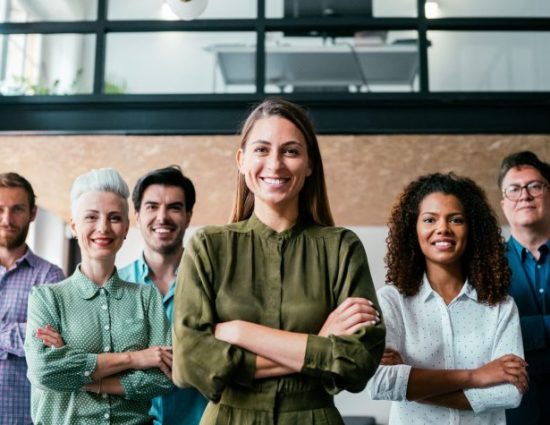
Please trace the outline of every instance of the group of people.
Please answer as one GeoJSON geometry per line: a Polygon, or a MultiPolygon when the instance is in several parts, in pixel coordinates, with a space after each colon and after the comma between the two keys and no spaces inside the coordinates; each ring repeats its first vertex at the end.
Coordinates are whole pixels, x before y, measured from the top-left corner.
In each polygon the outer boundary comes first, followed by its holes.
{"type": "Polygon", "coordinates": [[[366,387],[373,399],[392,400],[390,424],[505,424],[550,424],[550,351],[550,317],[548,313],[550,270],[550,166],[528,151],[505,157],[498,180],[502,207],[513,234],[505,245],[495,216],[482,189],[473,180],[450,173],[424,175],[407,185],[390,214],[386,258],[386,285],[375,293],[363,244],[352,231],[334,226],[326,189],[322,159],[312,123],[303,108],[282,99],[268,98],[254,109],[244,124],[236,157],[238,179],[230,225],[208,226],[197,231],[184,250],[183,238],[191,219],[196,196],[192,181],[174,166],[152,171],[139,179],[132,192],[135,218],[145,243],[142,256],[118,271],[114,260],[129,230],[129,187],[114,169],[95,169],[76,178],[71,191],[71,230],[81,250],[81,262],[67,280],[60,269],[33,254],[25,242],[30,223],[36,216],[35,195],[29,181],[15,173],[0,174],[0,424],[136,424],[193,425],[344,424],[332,397],[342,389],[357,393],[366,387]]]}

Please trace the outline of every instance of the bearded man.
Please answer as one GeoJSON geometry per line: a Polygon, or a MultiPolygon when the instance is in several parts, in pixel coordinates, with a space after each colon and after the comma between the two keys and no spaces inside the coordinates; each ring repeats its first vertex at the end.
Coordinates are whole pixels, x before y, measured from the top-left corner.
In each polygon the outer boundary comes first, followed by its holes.
{"type": "Polygon", "coordinates": [[[30,224],[36,217],[35,195],[31,184],[19,174],[11,172],[0,174],[0,413],[0,425],[31,425],[30,404],[30,384],[26,377],[27,369],[23,346],[26,328],[28,295],[34,285],[56,282],[64,280],[64,274],[60,268],[35,255],[25,243],[30,224]]]}

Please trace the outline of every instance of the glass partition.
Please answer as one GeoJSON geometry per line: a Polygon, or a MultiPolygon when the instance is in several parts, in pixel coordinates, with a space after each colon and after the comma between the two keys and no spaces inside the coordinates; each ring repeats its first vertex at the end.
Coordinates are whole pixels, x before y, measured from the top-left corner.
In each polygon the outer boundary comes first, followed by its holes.
{"type": "Polygon", "coordinates": [[[433,7],[437,12],[437,17],[445,18],[450,17],[512,17],[516,18],[523,17],[546,17],[550,16],[550,1],[546,0],[485,0],[481,1],[475,0],[446,1],[438,0],[431,0],[433,7]]]}
{"type": "Polygon", "coordinates": [[[281,32],[270,32],[266,34],[266,63],[265,92],[270,93],[315,92],[366,93],[371,92],[407,92],[418,91],[418,56],[417,33],[413,31],[360,31],[353,37],[313,37],[286,35],[281,32]]]}
{"type": "Polygon", "coordinates": [[[239,71],[243,74],[236,80],[227,77],[232,71],[233,64],[226,61],[223,56],[223,47],[246,49],[254,58],[256,36],[254,32],[149,32],[147,33],[113,33],[108,35],[107,41],[106,67],[104,93],[109,94],[125,94],[146,93],[150,94],[183,93],[253,93],[255,89],[255,61],[248,58],[238,63],[239,71]]]}
{"type": "Polygon", "coordinates": [[[267,18],[287,18],[312,17],[326,19],[333,17],[413,17],[417,16],[417,5],[416,0],[308,0],[268,0],[265,7],[267,18]]]}
{"type": "Polygon", "coordinates": [[[67,34],[30,34],[13,34],[5,36],[0,36],[0,94],[5,95],[65,95],[87,93],[93,93],[93,79],[95,39],[95,35],[67,34]]]}
{"type": "Polygon", "coordinates": [[[428,54],[430,87],[430,91],[467,91],[478,92],[501,91],[546,91],[550,89],[550,33],[542,32],[488,32],[428,31],[428,38],[431,44],[428,54]]]}
{"type": "MultiPolygon", "coordinates": [[[[163,0],[109,0],[108,15],[108,19],[115,20],[175,20],[179,18],[172,12],[167,3],[163,0]]],[[[209,0],[207,8],[198,19],[252,19],[257,17],[257,0],[209,0]]]]}
{"type": "Polygon", "coordinates": [[[49,0],[45,1],[41,0],[0,0],[0,22],[17,22],[58,21],[71,21],[94,20],[97,15],[97,0],[49,0]]]}

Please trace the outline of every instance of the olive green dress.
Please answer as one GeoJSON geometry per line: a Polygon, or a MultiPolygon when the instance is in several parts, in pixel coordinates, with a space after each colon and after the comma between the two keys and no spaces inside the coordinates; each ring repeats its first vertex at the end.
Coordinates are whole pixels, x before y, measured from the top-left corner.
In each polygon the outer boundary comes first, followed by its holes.
{"type": "Polygon", "coordinates": [[[278,234],[253,215],[250,219],[221,227],[207,227],[199,230],[186,248],[178,274],[174,310],[173,334],[175,379],[196,387],[212,401],[205,412],[201,424],[268,425],[344,424],[334,404],[332,395],[343,389],[355,392],[361,391],[378,366],[384,347],[385,328],[382,323],[364,328],[352,335],[323,337],[317,335],[330,312],[350,296],[369,298],[379,310],[364,248],[356,235],[348,229],[297,224],[287,231],[278,234]],[[218,323],[237,319],[252,322],[278,329],[309,334],[302,373],[273,378],[254,379],[256,354],[215,339],[213,335],[213,326],[218,323]]]}

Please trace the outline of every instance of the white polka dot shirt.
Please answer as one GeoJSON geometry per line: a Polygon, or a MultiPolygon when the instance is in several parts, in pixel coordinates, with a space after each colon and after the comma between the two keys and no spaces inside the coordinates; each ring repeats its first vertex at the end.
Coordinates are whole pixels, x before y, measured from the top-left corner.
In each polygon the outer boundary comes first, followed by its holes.
{"type": "Polygon", "coordinates": [[[394,286],[388,285],[377,291],[387,330],[386,346],[400,352],[404,365],[390,366],[380,366],[366,388],[374,400],[393,400],[390,415],[390,425],[424,425],[428,424],[479,425],[502,425],[506,423],[504,409],[517,407],[522,397],[515,386],[506,384],[483,389],[468,389],[464,391],[473,411],[465,411],[407,401],[406,396],[409,374],[412,367],[431,369],[475,369],[497,358],[510,353],[523,357],[523,349],[517,308],[510,296],[503,302],[493,307],[478,302],[476,290],[467,281],[456,298],[447,305],[439,294],[433,290],[424,275],[419,293],[410,297],[402,296],[394,286]]]}

